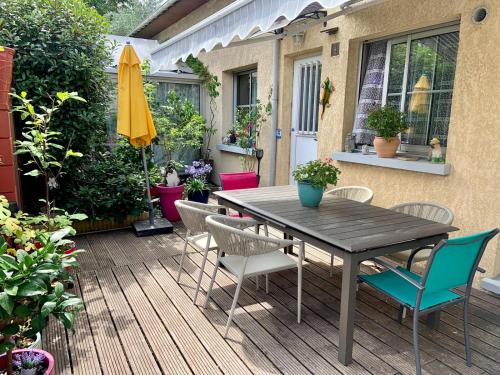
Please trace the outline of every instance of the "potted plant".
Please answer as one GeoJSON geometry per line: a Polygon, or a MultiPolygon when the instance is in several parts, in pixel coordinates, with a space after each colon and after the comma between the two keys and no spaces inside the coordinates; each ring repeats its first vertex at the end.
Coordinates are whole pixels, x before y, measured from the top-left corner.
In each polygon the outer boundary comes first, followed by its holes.
{"type": "Polygon", "coordinates": [[[374,146],[377,156],[381,158],[391,158],[396,155],[396,151],[400,144],[399,133],[400,133],[408,129],[408,124],[406,120],[406,114],[397,110],[390,106],[384,106],[374,110],[368,115],[366,128],[376,131],[377,135],[374,140],[374,146]]]}
{"type": "Polygon", "coordinates": [[[12,79],[13,66],[13,62],[15,51],[14,49],[2,46],[0,46],[0,109],[7,110],[9,109],[9,92],[11,87],[12,79]]]}
{"type": "Polygon", "coordinates": [[[14,356],[13,362],[13,366],[19,373],[19,375],[26,375],[49,374],[53,373],[54,365],[54,361],[50,358],[46,356],[43,350],[32,349],[18,350],[14,356]]]}
{"type": "Polygon", "coordinates": [[[206,123],[204,119],[194,107],[192,103],[179,97],[175,91],[170,91],[167,95],[166,103],[159,103],[155,96],[149,96],[153,116],[158,133],[159,144],[163,149],[166,161],[166,177],[165,186],[158,186],[158,193],[163,214],[169,221],[179,221],[180,217],[174,205],[175,200],[181,199],[184,191],[184,185],[179,186],[180,180],[177,174],[177,170],[182,170],[183,165],[174,159],[174,154],[180,150],[185,149],[198,149],[202,146],[204,137],[206,130],[206,123]]]}
{"type": "Polygon", "coordinates": [[[241,158],[241,164],[244,171],[255,171],[255,152],[259,145],[261,127],[262,128],[266,122],[272,111],[272,107],[270,102],[265,106],[261,104],[259,100],[257,100],[255,107],[249,111],[245,109],[238,109],[236,115],[236,120],[233,126],[236,136],[236,144],[247,151],[241,158]]]}
{"type": "Polygon", "coordinates": [[[208,186],[204,180],[200,178],[188,178],[184,186],[185,186],[184,191],[189,201],[193,201],[203,203],[208,203],[210,191],[208,188],[208,186]]]}
{"type": "MultiPolygon", "coordinates": [[[[8,375],[14,374],[14,360],[17,353],[22,353],[27,350],[16,351],[13,336],[19,335],[25,326],[30,328],[22,333],[30,337],[34,336],[44,328],[49,315],[53,315],[68,329],[72,328],[75,315],[83,306],[82,301],[75,296],[66,292],[64,284],[71,281],[71,277],[65,268],[77,266],[76,257],[78,250],[70,253],[65,253],[65,249],[70,242],[66,237],[70,232],[70,228],[66,228],[50,233],[43,229],[34,229],[28,221],[29,217],[23,214],[13,215],[8,208],[6,197],[0,196],[0,275],[0,345],[0,353],[4,353],[0,358],[0,370],[6,370],[8,375]],[[11,231],[17,234],[13,239],[10,235],[11,231]],[[23,243],[22,247],[18,247],[19,243],[23,243]],[[10,247],[12,243],[17,247],[10,247]]],[[[49,352],[40,351],[45,355],[47,368],[43,374],[51,374],[53,369],[53,358],[49,352]]]]}
{"type": "Polygon", "coordinates": [[[338,175],[341,173],[339,169],[334,166],[332,158],[327,158],[325,161],[317,160],[310,161],[303,165],[298,165],[296,169],[293,172],[293,176],[296,182],[297,180],[299,198],[302,205],[306,207],[318,207],[322,199],[323,193],[328,184],[335,185],[337,184],[338,175]]]}

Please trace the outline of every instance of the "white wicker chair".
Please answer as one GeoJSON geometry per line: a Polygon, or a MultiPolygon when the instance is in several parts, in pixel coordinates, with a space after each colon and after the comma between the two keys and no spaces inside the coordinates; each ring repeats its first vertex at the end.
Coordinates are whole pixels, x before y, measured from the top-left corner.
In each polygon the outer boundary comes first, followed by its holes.
{"type": "Polygon", "coordinates": [[[177,284],[179,282],[188,243],[201,252],[204,252],[204,255],[198,279],[193,303],[196,304],[197,297],[200,287],[206,261],[209,251],[217,249],[218,247],[216,242],[211,235],[205,221],[206,217],[216,214],[221,210],[225,210],[224,206],[213,204],[207,204],[182,200],[176,200],[175,205],[187,230],[184,246],[177,277],[177,284]]]}
{"type": "Polygon", "coordinates": [[[284,240],[266,237],[244,230],[259,223],[252,219],[245,219],[222,216],[208,216],[206,221],[210,231],[219,245],[218,256],[204,305],[205,309],[208,304],[215,279],[220,263],[224,266],[226,270],[238,278],[238,282],[230,312],[224,335],[225,338],[229,330],[243,281],[245,277],[266,275],[266,293],[268,293],[268,274],[287,269],[298,268],[297,315],[297,320],[300,324],[301,317],[302,262],[304,257],[304,243],[300,241],[284,240]],[[298,258],[282,253],[281,249],[298,243],[300,247],[298,258]],[[221,257],[223,252],[225,256],[221,257]]]}
{"type": "MultiPolygon", "coordinates": [[[[347,186],[333,189],[324,193],[327,195],[334,195],[339,197],[356,201],[363,203],[370,204],[373,198],[374,194],[372,190],[366,187],[360,186],[347,186]]],[[[332,253],[330,263],[330,277],[333,276],[334,256],[332,253]]]]}
{"type": "MultiPolygon", "coordinates": [[[[391,210],[444,224],[451,225],[454,219],[454,215],[452,211],[446,207],[434,203],[426,202],[410,202],[396,205],[390,208],[391,210]]],[[[412,264],[427,260],[432,250],[433,246],[423,247],[423,248],[407,250],[392,254],[387,257],[400,263],[404,261],[408,270],[411,270],[412,264]]]]}

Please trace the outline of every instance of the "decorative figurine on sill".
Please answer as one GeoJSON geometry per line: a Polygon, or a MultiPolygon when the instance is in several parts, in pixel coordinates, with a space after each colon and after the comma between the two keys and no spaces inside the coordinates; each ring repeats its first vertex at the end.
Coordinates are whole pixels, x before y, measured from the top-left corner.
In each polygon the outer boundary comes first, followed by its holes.
{"type": "Polygon", "coordinates": [[[445,162],[439,139],[435,137],[430,142],[429,156],[429,160],[433,163],[440,164],[445,162]]]}
{"type": "Polygon", "coordinates": [[[366,144],[362,145],[362,149],[361,147],[362,153],[364,155],[368,155],[369,153],[369,146],[366,144]]]}

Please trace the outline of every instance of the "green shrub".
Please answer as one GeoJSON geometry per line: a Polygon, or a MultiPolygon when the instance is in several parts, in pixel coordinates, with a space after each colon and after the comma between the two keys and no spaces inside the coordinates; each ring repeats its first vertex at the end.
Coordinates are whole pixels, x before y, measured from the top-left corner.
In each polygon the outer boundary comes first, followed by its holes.
{"type": "Polygon", "coordinates": [[[105,15],[110,21],[110,33],[117,35],[127,35],[135,29],[139,24],[145,20],[158,8],[161,3],[161,0],[128,0],[130,1],[125,1],[118,4],[117,9],[109,12],[105,15]]]}
{"type": "MultiPolygon", "coordinates": [[[[5,45],[16,49],[14,64],[13,83],[14,89],[19,93],[25,91],[34,102],[50,107],[51,103],[49,96],[53,96],[58,92],[77,92],[86,99],[87,103],[69,103],[60,109],[51,126],[53,130],[61,132],[61,143],[69,146],[75,151],[87,154],[92,150],[101,148],[106,139],[106,127],[110,88],[110,79],[105,69],[111,62],[111,49],[105,36],[109,27],[106,19],[82,0],[0,0],[0,16],[3,20],[3,26],[0,30],[0,45],[5,45]]],[[[57,205],[65,206],[65,192],[76,187],[72,183],[75,171],[86,161],[82,159],[75,159],[68,162],[66,175],[61,182],[62,193],[57,205]]],[[[35,186],[30,193],[30,198],[38,190],[35,186]]]]}
{"type": "MultiPolygon", "coordinates": [[[[116,218],[121,219],[130,214],[135,215],[144,212],[145,206],[145,182],[140,151],[129,144],[126,140],[122,139],[118,143],[116,147],[110,151],[96,152],[82,158],[85,162],[79,166],[74,176],[74,189],[67,192],[67,202],[66,206],[68,210],[81,212],[86,214],[92,219],[116,218]]],[[[157,169],[150,167],[150,172],[153,177],[158,175],[157,169]]]]}

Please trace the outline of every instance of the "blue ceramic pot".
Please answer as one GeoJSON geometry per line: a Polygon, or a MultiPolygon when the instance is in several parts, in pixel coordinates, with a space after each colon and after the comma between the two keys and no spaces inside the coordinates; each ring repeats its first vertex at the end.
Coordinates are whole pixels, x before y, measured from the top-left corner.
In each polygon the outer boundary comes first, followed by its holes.
{"type": "Polygon", "coordinates": [[[319,206],[323,196],[324,188],[320,187],[314,187],[312,184],[304,182],[298,182],[298,192],[300,201],[303,206],[310,207],[315,207],[319,206]]]}

